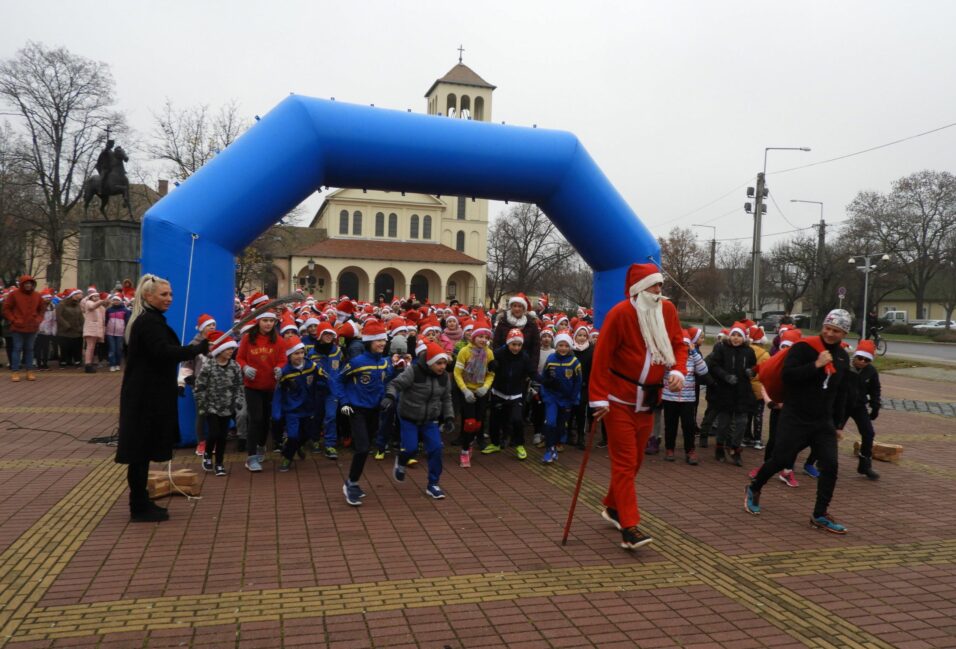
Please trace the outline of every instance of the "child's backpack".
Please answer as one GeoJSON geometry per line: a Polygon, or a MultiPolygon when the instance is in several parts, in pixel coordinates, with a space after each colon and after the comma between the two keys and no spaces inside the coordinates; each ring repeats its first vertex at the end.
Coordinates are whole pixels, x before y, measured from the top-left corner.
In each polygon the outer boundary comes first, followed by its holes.
{"type": "MultiPolygon", "coordinates": [[[[754,372],[759,378],[769,398],[776,403],[784,403],[784,384],[782,374],[785,359],[792,346],[780,350],[768,359],[754,368],[754,372]]],[[[819,353],[826,349],[820,336],[803,337],[794,344],[804,342],[808,344],[819,353]]],[[[827,374],[835,373],[835,367],[830,363],[824,368],[827,374]]]]}

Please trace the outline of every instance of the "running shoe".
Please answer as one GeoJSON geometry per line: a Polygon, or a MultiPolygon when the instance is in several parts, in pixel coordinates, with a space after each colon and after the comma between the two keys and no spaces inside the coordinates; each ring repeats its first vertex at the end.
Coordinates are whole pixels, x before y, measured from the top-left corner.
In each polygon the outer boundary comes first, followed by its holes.
{"type": "Polygon", "coordinates": [[[810,523],[813,526],[827,531],[836,534],[842,535],[847,533],[847,528],[843,525],[837,522],[826,512],[824,515],[816,517],[812,517],[810,523]]]}
{"type": "Polygon", "coordinates": [[[461,468],[471,468],[471,450],[461,450],[459,457],[459,464],[461,468]]]}
{"type": "Polygon", "coordinates": [[[519,445],[515,447],[515,451],[516,455],[519,460],[525,460],[528,455],[526,450],[523,445],[519,445]]]}
{"type": "Polygon", "coordinates": [[[616,509],[610,508],[605,508],[601,513],[602,518],[613,526],[618,530],[622,530],[622,527],[620,523],[618,514],[616,509]]]}
{"type": "Polygon", "coordinates": [[[665,449],[664,460],[668,462],[673,462],[676,460],[675,453],[675,449],[665,449]]]}
{"type": "Polygon", "coordinates": [[[758,473],[760,469],[760,467],[754,467],[748,474],[749,479],[754,479],[758,473]]]}
{"type": "Polygon", "coordinates": [[[393,475],[394,479],[398,482],[402,482],[405,480],[405,476],[406,472],[405,467],[400,465],[399,458],[400,457],[396,456],[393,471],[393,475]]]}
{"type": "Polygon", "coordinates": [[[283,458],[280,464],[279,469],[280,472],[287,472],[291,469],[292,465],[292,460],[287,458],[283,458]]]}
{"type": "Polygon", "coordinates": [[[385,451],[380,449],[377,449],[374,455],[374,459],[379,461],[384,460],[385,456],[385,451]]]}
{"type": "Polygon", "coordinates": [[[202,467],[205,472],[211,472],[214,470],[212,458],[204,458],[202,462],[202,467]]]}
{"type": "Polygon", "coordinates": [[[251,472],[261,472],[262,470],[261,462],[259,461],[258,456],[249,456],[245,463],[245,467],[251,472]]]}
{"type": "Polygon", "coordinates": [[[215,475],[218,477],[226,476],[227,474],[225,467],[222,465],[216,465],[215,468],[215,475]]]}
{"type": "Polygon", "coordinates": [[[652,537],[642,533],[636,525],[622,530],[622,538],[621,547],[628,550],[635,550],[652,542],[652,537]]]}
{"type": "Polygon", "coordinates": [[[558,457],[558,451],[556,447],[550,447],[544,454],[542,459],[542,463],[546,464],[550,464],[554,462],[558,457]]]}
{"type": "Polygon", "coordinates": [[[329,459],[334,460],[338,458],[337,451],[334,446],[328,446],[324,448],[324,456],[329,459]]]}
{"type": "Polygon", "coordinates": [[[490,454],[497,453],[501,451],[501,447],[493,443],[490,443],[484,447],[481,451],[482,454],[490,454]]]}
{"type": "Polygon", "coordinates": [[[687,451],[685,455],[685,460],[687,464],[695,466],[699,464],[699,458],[696,450],[692,449],[687,451]]]}
{"type": "Polygon", "coordinates": [[[784,470],[779,473],[777,477],[789,487],[794,488],[799,487],[799,484],[796,479],[793,470],[784,470]]]}
{"type": "Polygon", "coordinates": [[[760,491],[753,491],[751,487],[748,485],[745,491],[745,510],[749,513],[756,515],[760,515],[760,508],[759,501],[760,491]]]}
{"type": "Polygon", "coordinates": [[[347,481],[343,486],[343,494],[348,505],[353,506],[359,506],[362,504],[361,499],[360,490],[357,484],[349,484],[347,481]]]}
{"type": "Polygon", "coordinates": [[[197,445],[194,453],[198,456],[204,456],[206,444],[205,441],[200,441],[197,445]]]}
{"type": "Polygon", "coordinates": [[[434,499],[443,499],[446,497],[444,491],[437,484],[433,484],[428,486],[425,491],[427,495],[434,499]]]}
{"type": "Polygon", "coordinates": [[[803,469],[804,473],[814,479],[819,478],[820,473],[816,466],[812,464],[805,464],[803,469]]]}

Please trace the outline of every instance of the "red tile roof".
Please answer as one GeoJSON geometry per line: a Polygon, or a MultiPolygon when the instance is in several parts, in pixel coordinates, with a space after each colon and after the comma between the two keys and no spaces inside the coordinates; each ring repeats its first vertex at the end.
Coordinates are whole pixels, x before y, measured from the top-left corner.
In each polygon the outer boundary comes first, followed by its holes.
{"type": "Polygon", "coordinates": [[[309,256],[318,257],[396,261],[427,262],[482,265],[486,263],[441,244],[430,243],[400,242],[362,239],[327,239],[295,251],[295,256],[309,256]]]}
{"type": "Polygon", "coordinates": [[[458,63],[447,73],[441,78],[434,82],[425,95],[427,97],[438,83],[443,82],[474,87],[489,88],[493,90],[497,87],[490,84],[482,78],[470,68],[462,63],[458,63]]]}

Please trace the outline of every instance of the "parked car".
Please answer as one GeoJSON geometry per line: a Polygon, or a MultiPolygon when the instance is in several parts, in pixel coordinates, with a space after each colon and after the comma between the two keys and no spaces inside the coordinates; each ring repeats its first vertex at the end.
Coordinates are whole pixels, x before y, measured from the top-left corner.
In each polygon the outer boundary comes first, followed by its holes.
{"type": "MultiPolygon", "coordinates": [[[[946,328],[947,322],[946,320],[930,320],[922,324],[914,325],[913,330],[917,332],[940,331],[946,328]]],[[[949,321],[949,327],[952,329],[956,329],[956,322],[952,321],[949,321]]]]}

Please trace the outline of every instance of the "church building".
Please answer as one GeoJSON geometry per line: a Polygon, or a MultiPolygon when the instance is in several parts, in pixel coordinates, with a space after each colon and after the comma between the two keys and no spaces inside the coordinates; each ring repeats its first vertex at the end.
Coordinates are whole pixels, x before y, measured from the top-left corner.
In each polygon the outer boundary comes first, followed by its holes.
{"type": "MultiPolygon", "coordinates": [[[[488,201],[469,197],[443,196],[346,188],[329,192],[308,227],[324,230],[328,238],[293,250],[290,260],[290,288],[302,288],[321,301],[344,295],[362,301],[386,300],[413,295],[420,301],[445,302],[456,300],[465,304],[479,304],[485,302],[488,219],[488,201]]],[[[432,84],[425,94],[427,113],[441,119],[491,120],[493,86],[464,64],[460,62],[432,84]]]]}

